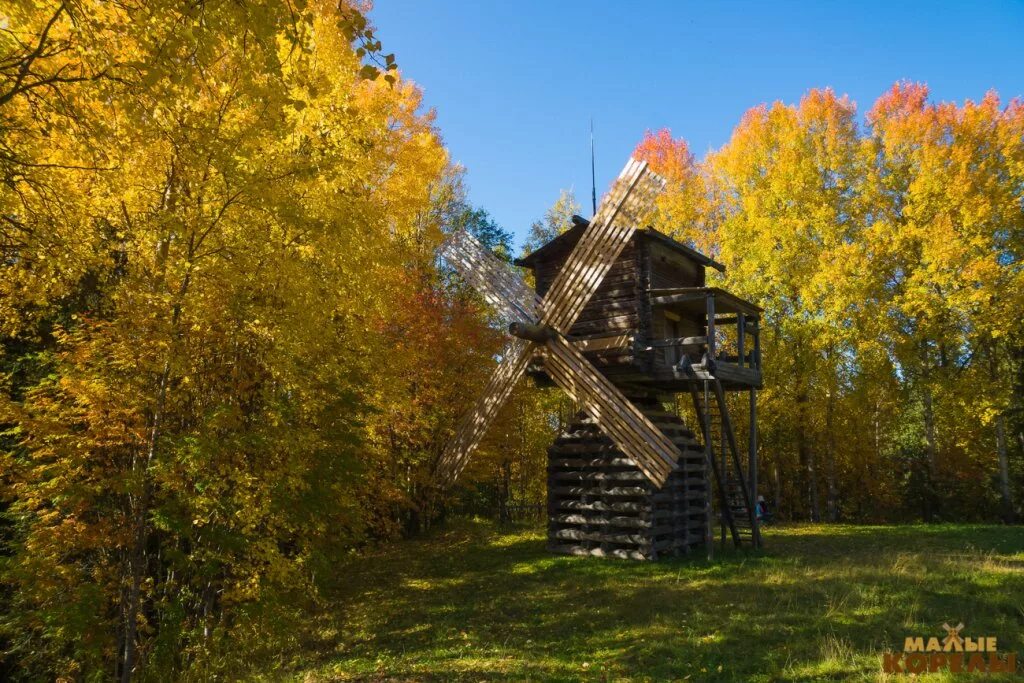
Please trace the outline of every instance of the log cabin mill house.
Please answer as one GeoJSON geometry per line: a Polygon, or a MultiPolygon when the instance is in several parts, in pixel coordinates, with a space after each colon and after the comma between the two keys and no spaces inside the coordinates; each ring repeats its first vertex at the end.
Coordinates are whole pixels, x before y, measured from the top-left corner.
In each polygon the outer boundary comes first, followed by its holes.
{"type": "MultiPolygon", "coordinates": [[[[664,486],[658,487],[618,450],[585,413],[581,413],[549,449],[548,472],[549,549],[558,552],[650,559],[666,555],[686,554],[701,546],[711,547],[715,521],[739,545],[746,541],[759,544],[757,521],[751,510],[756,496],[756,432],[743,449],[737,444],[724,393],[748,392],[750,424],[756,424],[756,391],[761,387],[760,322],[762,309],[724,290],[707,286],[706,269],[726,270],[722,264],[650,227],[636,230],[567,334],[591,363],[613,383],[677,446],[682,456],[664,486]],[[688,395],[697,416],[696,434],[674,411],[665,409],[679,394],[688,395]],[[746,450],[746,464],[741,462],[740,451],[746,450]],[[720,492],[712,501],[714,487],[720,492]]],[[[537,294],[543,297],[587,227],[587,220],[575,215],[572,228],[515,262],[534,273],[537,294]]],[[[528,370],[537,382],[550,382],[539,361],[528,370]]]]}

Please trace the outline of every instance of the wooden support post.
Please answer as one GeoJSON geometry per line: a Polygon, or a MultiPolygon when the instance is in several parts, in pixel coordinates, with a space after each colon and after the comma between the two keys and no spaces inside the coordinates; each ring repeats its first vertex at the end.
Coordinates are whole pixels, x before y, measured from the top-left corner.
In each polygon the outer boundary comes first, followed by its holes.
{"type": "Polygon", "coordinates": [[[745,350],[746,316],[743,312],[738,314],[737,329],[737,354],[738,358],[737,363],[739,367],[743,367],[745,360],[745,350]]]}
{"type": "MultiPolygon", "coordinates": [[[[727,460],[727,445],[724,431],[725,427],[720,415],[719,425],[720,435],[719,443],[720,447],[720,467],[723,474],[723,480],[725,488],[724,494],[725,498],[725,506],[729,507],[731,515],[732,501],[730,497],[729,482],[729,473],[730,469],[727,460]]],[[[721,526],[720,530],[721,538],[721,546],[724,551],[726,544],[726,519],[724,514],[721,519],[721,526]]]]}
{"type": "MultiPolygon", "coordinates": [[[[706,463],[716,475],[715,480],[721,493],[722,482],[718,474],[711,438],[710,399],[707,379],[703,383],[704,397],[702,414],[699,416],[702,422],[704,439],[706,463]]],[[[711,503],[712,497],[711,491],[708,491],[707,500],[707,534],[706,543],[709,562],[713,559],[714,553],[713,508],[711,503]]],[[[694,399],[697,395],[694,388],[694,399]]],[[[695,408],[698,403],[695,399],[695,408]]],[[[708,487],[712,485],[709,480],[708,487]]]]}
{"type": "Polygon", "coordinates": [[[754,503],[755,518],[756,516],[758,502],[758,472],[757,439],[756,394],[756,389],[751,388],[749,392],[749,428],[748,451],[748,471],[750,495],[754,503]]]}
{"type": "Polygon", "coordinates": [[[706,297],[707,333],[707,351],[709,360],[713,361],[716,356],[715,321],[715,298],[713,293],[708,293],[706,297]]]}
{"type": "Polygon", "coordinates": [[[761,369],[761,355],[760,342],[762,326],[761,320],[758,318],[756,329],[754,336],[754,349],[753,353],[754,357],[753,360],[754,366],[759,372],[761,369]]]}

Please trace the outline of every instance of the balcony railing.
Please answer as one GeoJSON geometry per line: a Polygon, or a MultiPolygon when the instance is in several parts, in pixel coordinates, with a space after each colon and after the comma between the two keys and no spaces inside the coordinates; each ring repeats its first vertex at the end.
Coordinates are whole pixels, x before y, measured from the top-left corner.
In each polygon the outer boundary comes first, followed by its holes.
{"type": "Polygon", "coordinates": [[[649,291],[651,307],[668,309],[689,320],[700,319],[704,321],[705,335],[653,341],[652,346],[675,349],[675,356],[679,361],[676,370],[681,373],[693,373],[702,378],[716,377],[743,384],[760,384],[761,374],[760,322],[762,309],[720,288],[706,287],[686,287],[688,288],[654,289],[649,291]],[[701,359],[695,363],[690,356],[696,352],[701,359]]]}

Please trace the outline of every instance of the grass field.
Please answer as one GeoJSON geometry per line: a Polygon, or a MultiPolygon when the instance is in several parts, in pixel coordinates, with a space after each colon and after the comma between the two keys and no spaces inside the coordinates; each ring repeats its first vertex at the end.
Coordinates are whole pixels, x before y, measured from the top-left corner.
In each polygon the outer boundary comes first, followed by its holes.
{"type": "MultiPolygon", "coordinates": [[[[768,529],[763,554],[721,553],[712,564],[700,559],[648,563],[555,556],[546,553],[542,529],[501,530],[485,523],[465,523],[426,539],[400,543],[383,553],[365,556],[337,568],[337,592],[317,624],[317,636],[300,656],[299,680],[636,680],[747,681],[887,680],[881,669],[881,652],[901,649],[905,635],[943,636],[942,622],[966,624],[962,635],[996,635],[1002,651],[1024,651],[1024,529],[998,526],[789,526],[768,529]]],[[[918,680],[952,680],[950,675],[934,674],[918,680]]],[[[961,673],[961,680],[994,680],[961,673]]]]}

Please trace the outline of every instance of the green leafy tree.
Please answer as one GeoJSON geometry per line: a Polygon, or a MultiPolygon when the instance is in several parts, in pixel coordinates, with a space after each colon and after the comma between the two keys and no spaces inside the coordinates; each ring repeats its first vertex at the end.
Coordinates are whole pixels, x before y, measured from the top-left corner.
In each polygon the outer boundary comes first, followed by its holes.
{"type": "Polygon", "coordinates": [[[561,191],[557,200],[546,212],[544,218],[531,224],[527,238],[523,244],[522,253],[527,254],[573,227],[572,217],[580,213],[581,207],[576,200],[574,192],[570,189],[561,191]]]}

